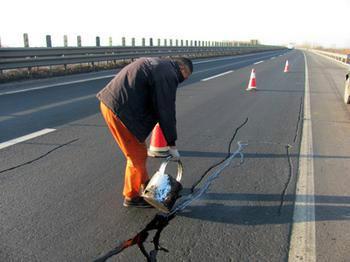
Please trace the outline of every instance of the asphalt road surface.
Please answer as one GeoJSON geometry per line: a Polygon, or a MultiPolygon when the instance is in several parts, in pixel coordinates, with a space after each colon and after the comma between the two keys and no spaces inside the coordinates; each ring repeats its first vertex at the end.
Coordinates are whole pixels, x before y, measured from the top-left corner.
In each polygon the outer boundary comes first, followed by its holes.
{"type": "MultiPolygon", "coordinates": [[[[160,242],[169,252],[159,251],[156,261],[349,261],[350,253],[350,160],[350,106],[344,104],[342,98],[346,68],[338,63],[308,52],[283,50],[238,56],[196,60],[192,77],[180,86],[177,95],[178,146],[185,169],[182,182],[185,193],[207,168],[226,157],[228,144],[236,128],[248,118],[248,122],[240,129],[232,146],[232,151],[236,151],[238,140],[247,143],[243,151],[244,161],[241,165],[236,158],[211,185],[206,193],[174,218],[161,234],[160,242]],[[252,67],[256,70],[257,92],[246,92],[252,67]],[[311,182],[306,185],[307,193],[303,193],[302,174],[311,182]],[[290,66],[289,73],[282,73],[287,58],[290,66]],[[305,250],[292,252],[294,246],[305,250]]],[[[0,85],[0,261],[93,261],[123,241],[133,237],[158,213],[153,209],[128,209],[123,207],[122,189],[125,160],[110,134],[100,114],[95,94],[109,81],[114,71],[0,85]]],[[[107,261],[146,261],[137,246],[132,246],[107,261]]],[[[155,173],[161,163],[161,159],[148,159],[149,175],[155,173]]],[[[145,247],[149,251],[153,246],[149,239],[145,247]]]]}

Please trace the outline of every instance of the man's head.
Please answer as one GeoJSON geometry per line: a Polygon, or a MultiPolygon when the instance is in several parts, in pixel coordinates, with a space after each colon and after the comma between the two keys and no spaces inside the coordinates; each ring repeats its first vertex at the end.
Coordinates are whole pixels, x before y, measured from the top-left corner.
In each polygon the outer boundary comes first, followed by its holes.
{"type": "Polygon", "coordinates": [[[179,66],[181,72],[185,80],[189,78],[193,71],[193,65],[191,60],[187,58],[182,57],[174,59],[179,66]]]}

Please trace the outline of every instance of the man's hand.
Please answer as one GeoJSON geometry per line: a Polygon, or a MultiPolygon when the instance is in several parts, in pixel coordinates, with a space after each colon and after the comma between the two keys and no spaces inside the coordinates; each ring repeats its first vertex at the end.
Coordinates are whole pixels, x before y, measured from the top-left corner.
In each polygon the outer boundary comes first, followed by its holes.
{"type": "Polygon", "coordinates": [[[180,155],[176,147],[175,146],[171,146],[169,149],[169,152],[172,157],[176,160],[180,159],[180,155]]]}

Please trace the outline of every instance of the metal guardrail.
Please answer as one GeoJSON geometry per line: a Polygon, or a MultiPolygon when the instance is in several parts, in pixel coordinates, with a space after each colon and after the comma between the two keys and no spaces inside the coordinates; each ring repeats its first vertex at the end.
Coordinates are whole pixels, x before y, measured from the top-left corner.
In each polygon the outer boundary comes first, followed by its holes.
{"type": "Polygon", "coordinates": [[[329,57],[344,63],[349,65],[350,63],[350,54],[340,54],[329,52],[324,51],[315,49],[312,49],[312,51],[329,57]]]}
{"type": "Polygon", "coordinates": [[[168,47],[170,46],[156,47],[75,47],[53,48],[0,48],[0,70],[4,70],[22,68],[27,68],[58,65],[64,65],[65,67],[69,64],[92,63],[96,62],[121,60],[126,59],[130,59],[147,56],[152,57],[190,56],[209,56],[232,55],[257,52],[273,50],[284,49],[284,47],[259,45],[257,46],[233,47],[168,47]]]}

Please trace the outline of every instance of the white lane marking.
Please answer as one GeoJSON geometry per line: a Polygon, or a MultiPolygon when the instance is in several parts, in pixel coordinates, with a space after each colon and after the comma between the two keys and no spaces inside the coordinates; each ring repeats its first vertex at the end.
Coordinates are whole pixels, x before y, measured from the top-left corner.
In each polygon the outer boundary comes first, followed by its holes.
{"type": "MultiPolygon", "coordinates": [[[[233,65],[237,65],[247,63],[249,61],[253,61],[257,58],[251,58],[253,59],[249,59],[242,61],[238,61],[231,63],[220,66],[215,67],[207,69],[205,69],[200,71],[196,71],[193,73],[191,74],[193,75],[205,72],[216,70],[221,68],[232,67],[233,65]]],[[[264,57],[266,56],[262,57],[262,58],[266,58],[264,57]]]]}
{"type": "MultiPolygon", "coordinates": [[[[210,62],[221,61],[233,59],[235,58],[246,57],[257,55],[257,53],[252,53],[254,54],[249,54],[241,55],[233,56],[226,58],[221,58],[208,60],[193,62],[193,64],[209,63],[210,62]]],[[[263,52],[263,54],[265,53],[267,52],[263,52]]]]}
{"type": "Polygon", "coordinates": [[[316,262],[315,222],[314,177],[313,148],[312,128],[310,106],[310,94],[308,70],[307,60],[304,52],[305,68],[305,85],[304,108],[304,115],[300,155],[304,155],[306,157],[300,157],[299,162],[299,171],[296,192],[296,197],[294,207],[293,222],[288,262],[298,261],[311,262],[316,262]]]}
{"type": "Polygon", "coordinates": [[[193,73],[191,74],[193,75],[205,72],[216,70],[221,68],[230,67],[234,65],[236,65],[240,64],[245,63],[251,60],[255,60],[255,58],[251,59],[243,61],[235,62],[227,64],[224,65],[211,68],[202,70],[200,71],[196,71],[193,73]]]}
{"type": "Polygon", "coordinates": [[[6,116],[0,116],[0,122],[15,118],[16,117],[23,116],[27,115],[32,114],[39,111],[46,110],[61,106],[65,105],[82,101],[84,101],[84,100],[96,97],[96,94],[91,94],[93,95],[89,95],[72,99],[43,106],[37,107],[36,108],[23,111],[14,113],[6,116]]]}
{"type": "Polygon", "coordinates": [[[113,75],[109,75],[98,77],[91,78],[80,80],[71,81],[54,84],[40,86],[31,88],[18,90],[5,92],[0,93],[0,96],[5,95],[15,94],[20,93],[27,92],[35,90],[39,90],[48,88],[61,86],[73,84],[78,83],[88,82],[90,81],[108,78],[114,77],[115,75],[115,74],[113,75]]]}
{"type": "Polygon", "coordinates": [[[215,78],[228,74],[233,72],[233,70],[229,70],[229,71],[219,74],[200,80],[203,81],[207,81],[212,79],[215,78]]]}
{"type": "Polygon", "coordinates": [[[10,140],[6,142],[0,143],[0,149],[4,149],[5,148],[16,144],[19,143],[32,139],[36,137],[41,136],[48,133],[55,131],[57,129],[51,129],[47,128],[24,136],[14,139],[10,140]]]}
{"type": "Polygon", "coordinates": [[[256,65],[264,62],[265,61],[261,61],[254,63],[254,65],[256,65]]]}
{"type": "Polygon", "coordinates": [[[276,58],[277,57],[274,57],[270,58],[270,60],[272,60],[276,58]]]}

